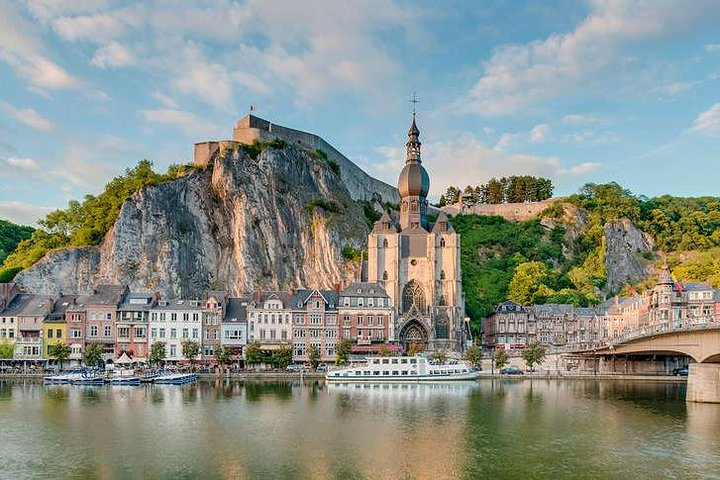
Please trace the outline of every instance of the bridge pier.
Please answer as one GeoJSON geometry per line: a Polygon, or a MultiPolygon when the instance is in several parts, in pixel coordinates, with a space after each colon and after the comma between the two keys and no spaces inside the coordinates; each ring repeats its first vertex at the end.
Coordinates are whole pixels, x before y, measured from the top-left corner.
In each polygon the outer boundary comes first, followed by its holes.
{"type": "Polygon", "coordinates": [[[686,402],[720,403],[720,364],[712,363],[691,363],[689,366],[689,371],[687,387],[686,402]]]}

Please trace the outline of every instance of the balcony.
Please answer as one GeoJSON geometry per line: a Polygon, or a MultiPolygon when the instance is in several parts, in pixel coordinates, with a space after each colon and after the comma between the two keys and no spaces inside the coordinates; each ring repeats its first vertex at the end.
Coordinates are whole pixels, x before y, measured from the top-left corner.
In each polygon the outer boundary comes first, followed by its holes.
{"type": "Polygon", "coordinates": [[[42,346],[42,338],[38,337],[16,337],[15,342],[17,346],[25,345],[30,346],[42,346]]]}

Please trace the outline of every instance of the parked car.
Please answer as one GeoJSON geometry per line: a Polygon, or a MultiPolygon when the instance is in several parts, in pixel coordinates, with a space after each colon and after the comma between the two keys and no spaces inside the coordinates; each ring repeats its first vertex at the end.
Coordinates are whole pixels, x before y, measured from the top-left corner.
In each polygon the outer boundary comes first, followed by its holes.
{"type": "Polygon", "coordinates": [[[523,371],[516,367],[505,367],[500,370],[501,375],[502,374],[513,375],[523,375],[524,373],[523,371]]]}
{"type": "Polygon", "coordinates": [[[687,366],[685,367],[681,367],[673,369],[672,373],[676,376],[688,376],[689,372],[689,370],[687,366]]]}

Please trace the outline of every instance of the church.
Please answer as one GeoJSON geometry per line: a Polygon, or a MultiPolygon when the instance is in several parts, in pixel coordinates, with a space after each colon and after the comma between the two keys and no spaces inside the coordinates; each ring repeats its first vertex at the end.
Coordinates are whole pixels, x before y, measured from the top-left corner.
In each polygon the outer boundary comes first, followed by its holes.
{"type": "Polygon", "coordinates": [[[368,238],[368,281],[377,282],[384,286],[396,309],[394,337],[407,348],[413,344],[418,344],[423,350],[457,352],[462,351],[468,338],[461,281],[460,252],[460,238],[451,225],[445,213],[441,211],[433,224],[429,222],[428,211],[429,176],[422,164],[420,134],[414,114],[406,145],[406,163],[399,176],[400,211],[399,222],[394,221],[386,211],[376,223],[368,238]]]}

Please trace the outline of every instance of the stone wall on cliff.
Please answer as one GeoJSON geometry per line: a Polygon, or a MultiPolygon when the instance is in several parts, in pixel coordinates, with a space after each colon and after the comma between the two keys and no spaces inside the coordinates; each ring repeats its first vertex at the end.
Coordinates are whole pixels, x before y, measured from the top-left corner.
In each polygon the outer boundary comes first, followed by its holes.
{"type": "Polygon", "coordinates": [[[343,260],[342,249],[347,245],[364,249],[368,231],[362,209],[352,198],[341,177],[331,170],[325,160],[309,154],[306,150],[292,145],[279,149],[267,148],[254,160],[242,148],[225,150],[210,167],[198,170],[181,178],[139,191],[123,204],[117,221],[100,246],[63,249],[51,252],[36,264],[18,275],[15,280],[26,290],[41,293],[88,292],[98,283],[122,283],[137,291],[159,292],[166,296],[196,296],[209,289],[226,289],[236,294],[261,286],[266,288],[331,287],[334,283],[351,281],[358,276],[358,267],[343,260]]]}

